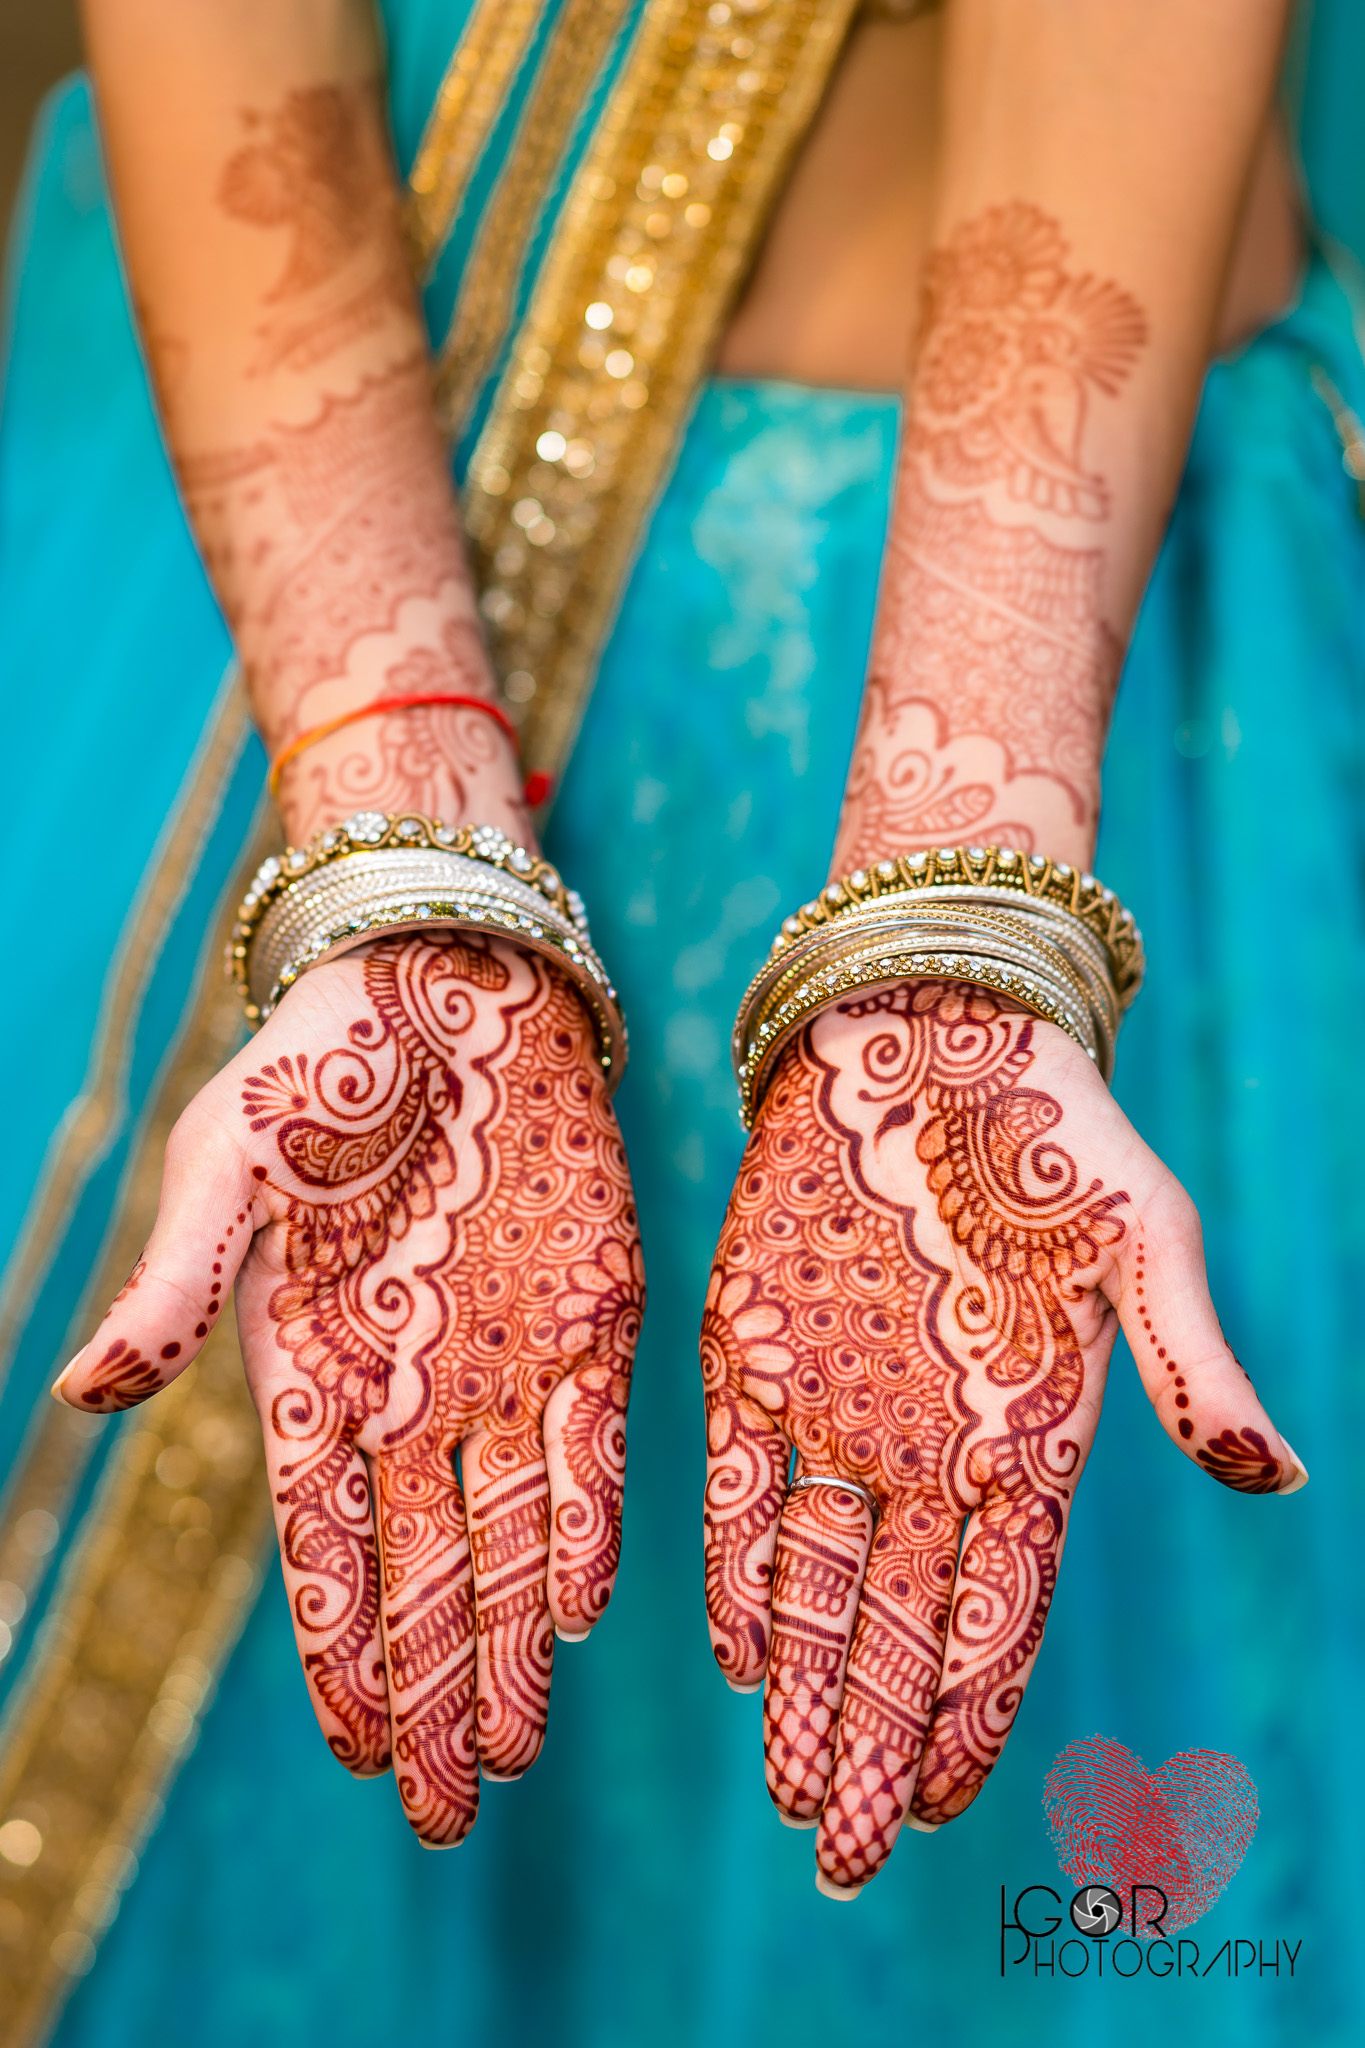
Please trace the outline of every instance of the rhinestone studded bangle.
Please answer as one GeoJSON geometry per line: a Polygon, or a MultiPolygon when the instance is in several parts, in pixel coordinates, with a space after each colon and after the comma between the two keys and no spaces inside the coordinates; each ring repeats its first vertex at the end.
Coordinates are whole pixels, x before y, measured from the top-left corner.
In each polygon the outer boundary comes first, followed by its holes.
{"type": "Polygon", "coordinates": [[[779,1052],[810,1015],[842,995],[903,978],[939,977],[972,981],[999,991],[1068,1032],[1109,1078],[1120,1017],[1140,987],[1144,966],[1141,938],[1130,913],[1093,877],[1051,860],[993,846],[945,849],[890,858],[830,884],[819,897],[785,920],[766,962],[742,999],[733,1038],[733,1057],[744,1122],[750,1125],[779,1052]]]}
{"type": "Polygon", "coordinates": [[[429,928],[472,928],[507,937],[554,962],[578,990],[592,1015],[608,1087],[614,1087],[624,1069],[628,1044],[617,994],[592,945],[583,904],[551,865],[519,847],[495,826],[455,828],[419,814],[361,812],[262,865],[243,899],[230,943],[228,963],[251,1023],[263,1022],[288,988],[308,969],[371,940],[429,928]]]}

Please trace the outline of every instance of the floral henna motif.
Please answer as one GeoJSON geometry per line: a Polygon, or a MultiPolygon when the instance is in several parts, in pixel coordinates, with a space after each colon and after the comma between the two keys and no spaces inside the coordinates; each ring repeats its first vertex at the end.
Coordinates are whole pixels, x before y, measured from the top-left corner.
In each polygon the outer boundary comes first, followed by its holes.
{"type": "Polygon", "coordinates": [[[1077,1417],[1085,1366],[1069,1310],[1078,1273],[1092,1273],[1123,1239],[1126,1196],[1083,1181],[1057,1134],[1061,1106],[1023,1080],[1034,1063],[1034,1022],[988,995],[926,982],[837,1006],[835,1030],[862,1023],[857,1058],[830,1050],[828,1012],[786,1053],[756,1126],[717,1253],[702,1343],[713,1463],[708,1494],[708,1597],[722,1666],[746,1677],[762,1668],[763,1610],[778,1515],[768,1702],[769,1780],[778,1803],[801,1818],[824,1810],[817,1856],[827,1879],[843,1887],[863,1881],[884,1859],[911,1798],[919,1818],[939,1822],[971,1803],[1007,1735],[1042,1630],[1082,1447],[1077,1417]],[[841,1689],[838,1676],[849,1627],[827,1628],[819,1657],[793,1642],[793,1616],[811,1625],[810,1587],[832,1587],[832,1563],[813,1569],[808,1496],[782,1511],[789,1443],[807,1471],[858,1477],[881,1503],[841,1689]]]}
{"type": "Polygon", "coordinates": [[[1117,398],[1147,339],[1142,309],[1119,285],[1073,271],[1062,230],[1035,206],[1018,202],[994,207],[959,228],[927,266],[925,308],[865,716],[834,867],[844,871],[896,848],[967,836],[1029,846],[1092,829],[1098,801],[1098,764],[1122,653],[1121,638],[1104,615],[1106,560],[1101,533],[1112,512],[1108,482],[1084,457],[1093,401],[1117,398]]]}
{"type": "MultiPolygon", "coordinates": [[[[249,423],[230,446],[203,437],[206,415],[187,433],[192,396],[183,379],[162,385],[181,483],[206,563],[234,632],[262,732],[273,755],[304,731],[379,699],[432,688],[491,697],[493,683],[464,557],[458,512],[432,404],[428,356],[400,228],[397,189],[378,92],[369,84],[296,89],[272,110],[244,114],[247,138],[225,163],[217,186],[220,208],[251,235],[288,233],[283,265],[256,299],[261,314],[245,373],[249,423]]],[[[512,750],[485,718],[395,712],[323,740],[284,768],[280,793],[287,831],[295,841],[361,805],[461,817],[470,810],[525,835],[512,750]]]]}
{"type": "Polygon", "coordinates": [[[271,1190],[282,1211],[284,1277],[265,1298],[267,1323],[297,1376],[272,1397],[269,1415],[284,1560],[305,1664],[333,1750],[354,1770],[384,1768],[390,1735],[403,1805],[424,1840],[458,1841],[475,1818],[480,1760],[489,1776],[517,1775],[536,1757],[545,1725],[553,1644],[550,1605],[589,1626],[605,1607],[618,1554],[625,1400],[643,1293],[633,1210],[620,1142],[593,1059],[590,1028],[574,994],[540,963],[464,940],[376,947],[363,962],[368,1014],[323,1053],[280,1055],[253,1071],[240,1096],[250,1132],[274,1144],[271,1190]],[[547,1404],[566,1381],[561,1437],[572,1491],[552,1502],[540,1432],[547,1404]]]}
{"type": "Polygon", "coordinates": [[[182,458],[181,475],[209,572],[225,601],[252,669],[252,682],[272,709],[270,727],[280,738],[328,713],[322,687],[346,676],[354,652],[364,643],[384,660],[384,673],[366,676],[374,695],[381,695],[386,673],[411,650],[398,636],[404,613],[438,658],[457,648],[462,669],[479,683],[488,671],[471,599],[459,586],[462,570],[454,508],[432,423],[425,361],[415,355],[363,380],[347,396],[326,396],[307,423],[272,425],[253,446],[182,458]],[[281,720],[281,709],[293,702],[292,717],[281,720]]]}

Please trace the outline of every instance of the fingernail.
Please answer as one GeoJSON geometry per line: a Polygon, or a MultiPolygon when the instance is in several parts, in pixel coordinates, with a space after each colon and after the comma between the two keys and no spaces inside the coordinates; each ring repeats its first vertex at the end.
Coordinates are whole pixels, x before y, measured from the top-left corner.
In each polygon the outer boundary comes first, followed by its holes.
{"type": "Polygon", "coordinates": [[[907,1815],[904,1824],[915,1831],[930,1834],[938,1831],[943,1823],[930,1823],[911,1815],[907,1815]]]}
{"type": "Polygon", "coordinates": [[[777,1817],[783,1826],[795,1830],[808,1830],[818,1827],[819,1817],[804,1818],[796,1816],[778,1806],[776,1809],[777,1817]]]}
{"type": "Polygon", "coordinates": [[[725,1681],[730,1690],[737,1694],[746,1695],[762,1691],[764,1681],[761,1679],[752,1684],[742,1685],[735,1682],[727,1677],[725,1681]]]}
{"type": "Polygon", "coordinates": [[[79,1350],[67,1363],[52,1384],[50,1391],[54,1398],[60,1398],[60,1390],[66,1380],[89,1347],[88,1344],[79,1350]]]}
{"type": "Polygon", "coordinates": [[[566,1643],[580,1643],[587,1640],[589,1632],[571,1633],[556,1626],[554,1632],[557,1639],[566,1643]]]}
{"type": "Polygon", "coordinates": [[[480,1772],[483,1779],[490,1782],[501,1783],[517,1782],[524,1774],[520,1771],[503,1774],[494,1772],[481,1764],[480,1772]]]}
{"type": "Polygon", "coordinates": [[[1289,1482],[1278,1489],[1279,1495],[1284,1496],[1297,1492],[1308,1483],[1309,1477],[1308,1471],[1288,1441],[1281,1433],[1281,1441],[1294,1466],[1294,1472],[1289,1482]]]}
{"type": "Polygon", "coordinates": [[[817,1868],[815,1879],[816,1888],[823,1896],[838,1902],[849,1903],[856,1899],[860,1892],[864,1888],[862,1884],[840,1886],[835,1884],[822,1870],[817,1868]]]}
{"type": "Polygon", "coordinates": [[[417,1835],[416,1839],[420,1848],[433,1852],[441,1852],[457,1849],[462,1846],[466,1837],[462,1837],[454,1841],[442,1842],[434,1842],[417,1835]]]}

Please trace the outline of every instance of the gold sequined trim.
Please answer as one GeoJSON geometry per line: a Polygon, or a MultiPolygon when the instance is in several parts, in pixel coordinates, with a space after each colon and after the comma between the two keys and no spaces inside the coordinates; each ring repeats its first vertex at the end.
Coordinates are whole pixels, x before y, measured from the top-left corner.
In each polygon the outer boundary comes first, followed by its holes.
{"type": "Polygon", "coordinates": [[[557,772],[567,755],[644,525],[666,477],[705,367],[791,156],[814,112],[856,8],[856,0],[773,0],[761,9],[707,5],[698,0],[651,0],[574,184],[471,465],[465,512],[493,655],[521,730],[527,766],[557,772]]]}
{"type": "Polygon", "coordinates": [[[940,10],[945,0],[862,0],[857,13],[859,20],[903,23],[940,10]]]}
{"type": "MultiPolygon", "coordinates": [[[[73,1982],[91,1966],[99,1939],[137,1870],[137,1859],[250,1605],[270,1531],[270,1504],[255,1412],[245,1386],[234,1325],[225,1318],[195,1366],[150,1406],[128,1418],[0,1734],[0,2048],[28,2048],[45,2038],[73,1982]]],[[[218,973],[214,948],[184,1042],[159,1093],[125,1185],[116,1226],[91,1288],[97,1316],[120,1285],[150,1231],[157,1206],[165,1139],[176,1115],[240,1044],[242,1025],[234,993],[218,973]]],[[[58,1407],[46,1398],[0,1540],[6,1575],[52,1545],[91,1447],[91,1433],[112,1426],[58,1407]]],[[[233,905],[246,875],[235,877],[226,902],[233,905]]],[[[224,910],[221,937],[225,942],[232,912],[224,910]]]]}
{"type": "Polygon", "coordinates": [[[437,358],[436,383],[438,406],[444,427],[453,440],[459,436],[507,335],[524,252],[585,98],[629,12],[633,0],[568,0],[542,63],[462,279],[452,319],[437,358]]]}
{"type": "Polygon", "coordinates": [[[439,89],[408,178],[404,223],[411,261],[419,278],[429,271],[450,233],[473,171],[506,98],[510,86],[533,41],[548,0],[477,0],[439,89]]]}

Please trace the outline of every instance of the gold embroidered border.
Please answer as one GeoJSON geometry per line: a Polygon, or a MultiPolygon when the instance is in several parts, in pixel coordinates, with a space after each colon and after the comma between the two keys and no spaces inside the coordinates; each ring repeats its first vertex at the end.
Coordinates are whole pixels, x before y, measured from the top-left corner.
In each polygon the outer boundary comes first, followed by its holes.
{"type": "Polygon", "coordinates": [[[629,11],[633,0],[568,0],[546,52],[462,279],[448,332],[436,360],[436,389],[439,413],[448,435],[457,439],[505,339],[528,241],[587,95],[629,11]]]}
{"type": "Polygon", "coordinates": [[[534,38],[548,0],[477,0],[440,86],[408,178],[404,225],[412,264],[419,278],[427,274],[451,231],[471,175],[506,98],[507,91],[534,38]]]}
{"type": "Polygon", "coordinates": [[[830,75],[858,0],[775,0],[723,8],[695,0],[651,0],[566,206],[470,468],[466,517],[493,655],[520,725],[527,766],[558,771],[567,755],[640,537],[666,475],[709,356],[784,173],[830,75]]]}
{"type": "MultiPolygon", "coordinates": [[[[73,1981],[88,1969],[159,1813],[162,1794],[187,1750],[250,1603],[271,1524],[259,1428],[245,1384],[233,1323],[222,1323],[194,1368],[146,1409],[128,1418],[17,1695],[0,1730],[0,2048],[30,2048],[46,2036],[73,1981]]],[[[163,1083],[120,1198],[119,1219],[92,1290],[92,1317],[102,1312],[147,1236],[157,1206],[165,1138],[181,1108],[241,1043],[240,1004],[217,968],[240,886],[266,849],[262,839],[227,893],[189,1030],[163,1083]]],[[[40,1421],[3,1537],[6,1555],[51,1541],[69,1493],[62,1458],[74,1451],[83,1463],[91,1421],[51,1404],[40,1421]]]]}
{"type": "Polygon", "coordinates": [[[249,729],[245,698],[233,663],[209,716],[205,733],[154,848],[108,969],[91,1059],[79,1093],[68,1108],[49,1147],[34,1194],[0,1281],[0,1385],[6,1376],[16,1339],[69,1220],[73,1204],[117,1130],[134,1030],[148,976],[191,879],[249,729]]]}

